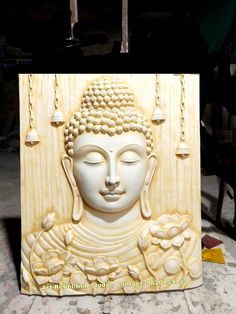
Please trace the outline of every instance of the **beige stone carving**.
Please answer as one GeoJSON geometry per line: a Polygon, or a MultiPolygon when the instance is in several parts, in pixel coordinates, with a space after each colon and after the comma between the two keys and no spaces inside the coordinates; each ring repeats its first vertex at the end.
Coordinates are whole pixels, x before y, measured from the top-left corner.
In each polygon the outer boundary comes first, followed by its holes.
{"type": "MultiPolygon", "coordinates": [[[[64,103],[63,111],[68,118],[67,124],[63,127],[53,128],[50,124],[50,109],[38,110],[36,115],[39,120],[35,122],[42,135],[40,144],[34,147],[22,146],[21,153],[22,197],[22,237],[21,292],[27,294],[57,295],[127,293],[152,292],[166,290],[198,287],[201,283],[200,220],[199,151],[198,145],[197,94],[198,89],[196,76],[186,76],[186,100],[191,100],[191,110],[187,111],[188,117],[192,119],[191,123],[186,122],[186,136],[191,133],[191,156],[184,160],[176,158],[175,151],[179,136],[174,135],[178,127],[177,112],[170,95],[174,94],[176,103],[179,98],[179,90],[178,81],[174,75],[160,75],[163,88],[161,95],[166,95],[165,99],[160,99],[165,107],[166,120],[163,124],[152,126],[150,121],[155,97],[155,75],[121,75],[105,76],[61,75],[60,81],[66,97],[75,93],[75,98],[67,98],[68,104],[64,103]],[[136,87],[139,97],[143,93],[134,85],[132,91],[127,82],[131,83],[136,79],[141,87],[149,92],[148,96],[144,92],[145,105],[139,107],[135,95],[136,87]],[[84,93],[80,97],[76,93],[78,87],[84,93]],[[76,97],[81,100],[80,106],[76,97]]],[[[48,82],[54,76],[46,75],[34,75],[35,84],[38,88],[40,101],[54,98],[48,82]],[[45,94],[40,91],[46,88],[45,94]]],[[[26,132],[27,126],[24,116],[24,98],[27,94],[25,76],[21,74],[20,79],[21,113],[21,133],[26,132]]]]}

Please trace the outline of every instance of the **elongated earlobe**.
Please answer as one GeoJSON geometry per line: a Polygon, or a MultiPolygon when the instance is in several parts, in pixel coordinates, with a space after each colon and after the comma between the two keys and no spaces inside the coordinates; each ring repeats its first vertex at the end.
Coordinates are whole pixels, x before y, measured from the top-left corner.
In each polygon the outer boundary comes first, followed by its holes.
{"type": "Polygon", "coordinates": [[[143,218],[150,219],[151,217],[151,210],[149,205],[148,194],[148,188],[149,187],[145,186],[144,187],[141,194],[140,198],[141,206],[141,213],[143,217],[143,218]]]}
{"type": "Polygon", "coordinates": [[[152,213],[150,208],[148,194],[151,183],[155,172],[157,161],[157,157],[155,153],[152,153],[148,158],[149,167],[147,173],[144,186],[140,196],[140,200],[141,214],[145,219],[150,219],[152,213]]]}
{"type": "Polygon", "coordinates": [[[72,220],[76,223],[78,223],[81,219],[83,215],[84,208],[83,206],[83,202],[78,189],[75,179],[73,175],[73,162],[72,158],[65,154],[65,155],[62,156],[62,165],[64,170],[70,186],[72,191],[73,199],[72,218],[72,220]]]}

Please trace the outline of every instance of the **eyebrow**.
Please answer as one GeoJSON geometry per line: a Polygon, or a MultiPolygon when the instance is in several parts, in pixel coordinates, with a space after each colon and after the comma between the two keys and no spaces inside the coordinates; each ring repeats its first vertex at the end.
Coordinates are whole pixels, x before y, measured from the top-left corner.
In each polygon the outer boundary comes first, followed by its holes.
{"type": "Polygon", "coordinates": [[[82,145],[82,146],[78,148],[77,149],[76,144],[74,148],[76,152],[80,151],[82,149],[89,147],[93,148],[94,147],[95,148],[106,152],[106,150],[105,150],[99,146],[95,144],[86,144],[82,145]]]}
{"type": "MultiPolygon", "coordinates": [[[[74,148],[76,152],[80,151],[80,150],[88,147],[89,149],[89,147],[93,148],[93,147],[100,150],[101,151],[106,152],[104,153],[108,153],[108,150],[104,148],[102,148],[102,147],[95,144],[86,144],[82,145],[82,146],[78,148],[75,146],[74,148]]],[[[127,149],[128,148],[132,148],[132,147],[140,150],[145,151],[145,147],[144,149],[141,145],[137,144],[128,144],[118,150],[118,154],[119,153],[122,151],[127,149]]]]}
{"type": "Polygon", "coordinates": [[[126,149],[127,147],[128,149],[131,145],[131,149],[133,146],[134,148],[138,148],[140,150],[145,151],[147,150],[140,145],[138,144],[127,144],[127,145],[121,148],[118,152],[119,152],[126,149]]]}

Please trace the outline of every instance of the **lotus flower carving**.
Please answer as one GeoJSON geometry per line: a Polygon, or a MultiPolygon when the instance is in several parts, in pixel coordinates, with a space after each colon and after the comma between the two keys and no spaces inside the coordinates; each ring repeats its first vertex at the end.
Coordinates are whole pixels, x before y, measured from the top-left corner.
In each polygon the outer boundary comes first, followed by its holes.
{"type": "Polygon", "coordinates": [[[72,272],[76,263],[76,257],[68,253],[57,250],[48,250],[42,254],[41,259],[37,260],[32,264],[32,268],[35,275],[35,278],[38,284],[44,284],[49,282],[52,283],[59,283],[61,280],[63,275],[70,275],[72,272]]]}
{"type": "Polygon", "coordinates": [[[43,221],[42,222],[42,228],[43,228],[45,232],[47,232],[54,226],[55,222],[55,214],[53,211],[52,213],[48,213],[48,215],[44,217],[43,221]]]}
{"type": "Polygon", "coordinates": [[[121,270],[117,261],[115,258],[108,258],[100,256],[86,263],[84,269],[87,276],[90,281],[97,281],[101,283],[105,283],[106,282],[110,279],[112,280],[116,278],[117,275],[121,270]]]}
{"type": "Polygon", "coordinates": [[[128,273],[132,279],[136,280],[140,280],[139,279],[140,274],[138,268],[136,266],[130,265],[128,267],[127,265],[128,271],[128,273]]]}
{"type": "Polygon", "coordinates": [[[146,230],[142,233],[138,239],[138,242],[137,243],[140,250],[142,252],[146,251],[150,244],[150,242],[148,234],[148,229],[146,230]]]}
{"type": "Polygon", "coordinates": [[[153,237],[151,242],[156,245],[160,245],[164,249],[169,249],[172,245],[175,247],[181,247],[183,244],[185,239],[190,239],[192,234],[189,228],[191,220],[191,216],[187,215],[182,215],[177,214],[173,215],[163,215],[153,223],[150,227],[150,232],[153,237]]]}

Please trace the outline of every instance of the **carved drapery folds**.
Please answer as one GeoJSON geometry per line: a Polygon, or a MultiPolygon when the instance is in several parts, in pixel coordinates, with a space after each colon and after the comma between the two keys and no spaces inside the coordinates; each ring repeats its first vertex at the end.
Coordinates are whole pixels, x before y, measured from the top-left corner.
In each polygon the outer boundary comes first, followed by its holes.
{"type": "MultiPolygon", "coordinates": [[[[22,288],[24,293],[32,293],[53,294],[57,295],[78,293],[79,294],[87,293],[91,294],[96,293],[136,293],[144,291],[159,291],[163,288],[168,289],[175,287],[182,288],[191,287],[191,284],[201,276],[201,262],[197,257],[192,258],[191,254],[189,254],[189,248],[193,249],[196,242],[197,234],[191,227],[191,217],[188,215],[163,215],[154,221],[148,222],[138,236],[137,235],[135,252],[139,254],[135,255],[136,264],[129,264],[129,260],[124,262],[125,250],[123,256],[112,257],[102,256],[95,252],[91,252],[96,257],[89,259],[79,256],[84,254],[83,250],[76,255],[70,253],[75,250],[73,243],[77,236],[76,231],[67,226],[67,230],[63,230],[58,226],[52,227],[52,222],[55,217],[53,213],[49,213],[44,219],[42,223],[42,231],[35,236],[28,251],[30,258],[29,264],[31,272],[28,272],[24,263],[22,263],[22,288]],[[52,238],[56,237],[55,248],[42,251],[43,243],[47,239],[43,237],[46,233],[52,238]],[[52,229],[47,228],[50,225],[52,229]]],[[[110,256],[112,252],[107,252],[110,256]]],[[[90,234],[87,234],[89,240],[90,234]]]]}

